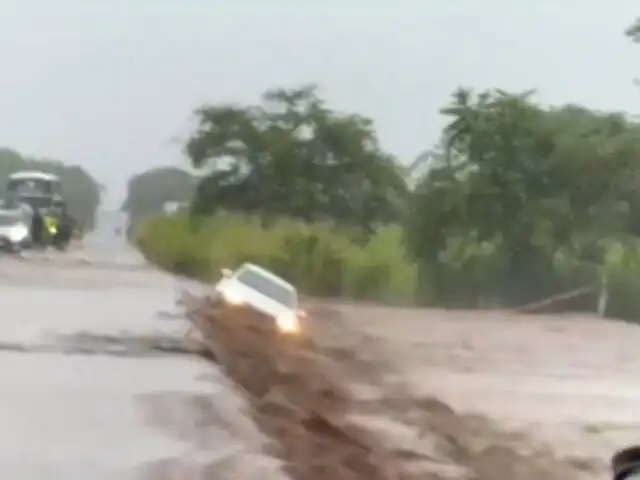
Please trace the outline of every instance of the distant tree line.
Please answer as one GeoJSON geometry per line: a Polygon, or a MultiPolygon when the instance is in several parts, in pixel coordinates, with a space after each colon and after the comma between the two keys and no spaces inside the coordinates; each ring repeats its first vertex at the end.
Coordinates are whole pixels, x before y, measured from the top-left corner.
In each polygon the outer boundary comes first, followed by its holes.
{"type": "Polygon", "coordinates": [[[199,178],[183,169],[175,167],[160,167],[145,171],[132,177],[128,183],[126,197],[121,207],[122,211],[127,213],[131,222],[135,223],[163,212],[164,205],[171,203],[191,203],[199,178]]]}

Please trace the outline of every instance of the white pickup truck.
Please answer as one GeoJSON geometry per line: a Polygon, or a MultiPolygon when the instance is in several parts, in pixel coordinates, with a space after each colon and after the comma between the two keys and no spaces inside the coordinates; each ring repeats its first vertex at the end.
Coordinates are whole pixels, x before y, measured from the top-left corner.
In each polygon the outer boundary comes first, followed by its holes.
{"type": "Polygon", "coordinates": [[[218,300],[222,301],[231,306],[246,307],[256,311],[273,319],[279,331],[286,334],[297,334],[300,330],[300,319],[306,315],[299,307],[297,290],[292,284],[263,268],[250,263],[245,263],[235,271],[227,269],[222,269],[222,278],[215,286],[214,297],[218,300]]]}
{"type": "Polygon", "coordinates": [[[29,219],[20,208],[11,210],[0,209],[0,250],[16,253],[28,247],[31,241],[29,219]]]}

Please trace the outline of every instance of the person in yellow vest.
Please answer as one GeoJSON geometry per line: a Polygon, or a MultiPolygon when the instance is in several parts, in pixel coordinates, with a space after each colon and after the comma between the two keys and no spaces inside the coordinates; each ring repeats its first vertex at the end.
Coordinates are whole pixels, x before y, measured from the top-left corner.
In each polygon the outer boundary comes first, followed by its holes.
{"type": "Polygon", "coordinates": [[[58,231],[58,219],[54,216],[49,213],[44,216],[44,221],[45,229],[49,236],[51,238],[55,237],[58,231]]]}

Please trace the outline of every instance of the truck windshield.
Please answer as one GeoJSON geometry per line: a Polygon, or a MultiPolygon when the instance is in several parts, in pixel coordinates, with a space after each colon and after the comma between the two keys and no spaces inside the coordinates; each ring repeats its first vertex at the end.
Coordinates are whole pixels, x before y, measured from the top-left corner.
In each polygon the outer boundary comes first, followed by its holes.
{"type": "Polygon", "coordinates": [[[47,209],[51,208],[53,204],[53,200],[51,197],[41,196],[21,196],[20,199],[22,202],[30,206],[33,210],[38,209],[47,209]]]}
{"type": "Polygon", "coordinates": [[[12,212],[0,212],[0,226],[7,226],[14,225],[18,223],[23,220],[22,216],[20,214],[12,212]]]}
{"type": "Polygon", "coordinates": [[[10,180],[7,185],[7,190],[12,193],[20,195],[51,195],[55,194],[57,189],[54,182],[47,180],[39,179],[18,179],[10,180]]]}
{"type": "Polygon", "coordinates": [[[240,270],[236,278],[238,282],[245,285],[267,297],[279,303],[292,308],[296,307],[296,296],[295,291],[254,270],[248,268],[240,270]]]}

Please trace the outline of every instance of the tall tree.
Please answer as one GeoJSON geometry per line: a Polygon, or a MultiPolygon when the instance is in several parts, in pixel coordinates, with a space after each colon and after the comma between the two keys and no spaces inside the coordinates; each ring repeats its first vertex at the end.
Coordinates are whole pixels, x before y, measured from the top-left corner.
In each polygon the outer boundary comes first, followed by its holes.
{"type": "Polygon", "coordinates": [[[620,114],[599,114],[574,105],[547,110],[531,101],[531,92],[512,94],[498,90],[476,93],[459,89],[442,113],[450,119],[445,131],[448,160],[425,176],[416,189],[408,229],[412,250],[419,259],[431,282],[442,283],[451,277],[453,282],[441,287],[453,291],[470,282],[476,282],[470,289],[494,288],[516,303],[541,296],[554,290],[553,277],[554,254],[560,249],[570,246],[584,259],[597,260],[596,247],[601,239],[612,236],[620,238],[634,233],[639,202],[636,185],[640,147],[640,128],[620,114]],[[460,274],[451,276],[451,265],[458,265],[460,274]],[[480,268],[476,279],[469,273],[475,268],[480,268]],[[495,282],[487,281],[493,274],[495,282]]]}
{"type": "Polygon", "coordinates": [[[315,85],[300,88],[268,90],[259,105],[207,105],[194,112],[199,126],[188,141],[185,150],[194,168],[209,168],[209,174],[199,185],[194,203],[194,211],[204,213],[222,208],[254,213],[264,216],[287,215],[307,220],[332,219],[367,226],[397,218],[407,194],[406,185],[395,159],[381,149],[371,120],[357,115],[340,113],[330,109],[318,95],[315,85]]]}
{"type": "Polygon", "coordinates": [[[640,42],[640,17],[638,17],[626,30],[625,32],[626,36],[627,36],[635,42],[640,42]]]}
{"type": "MultiPolygon", "coordinates": [[[[625,30],[625,35],[629,38],[636,43],[640,43],[640,17],[637,17],[635,21],[625,30]]],[[[635,86],[640,86],[640,79],[636,78],[635,77],[634,82],[635,86]]]]}

